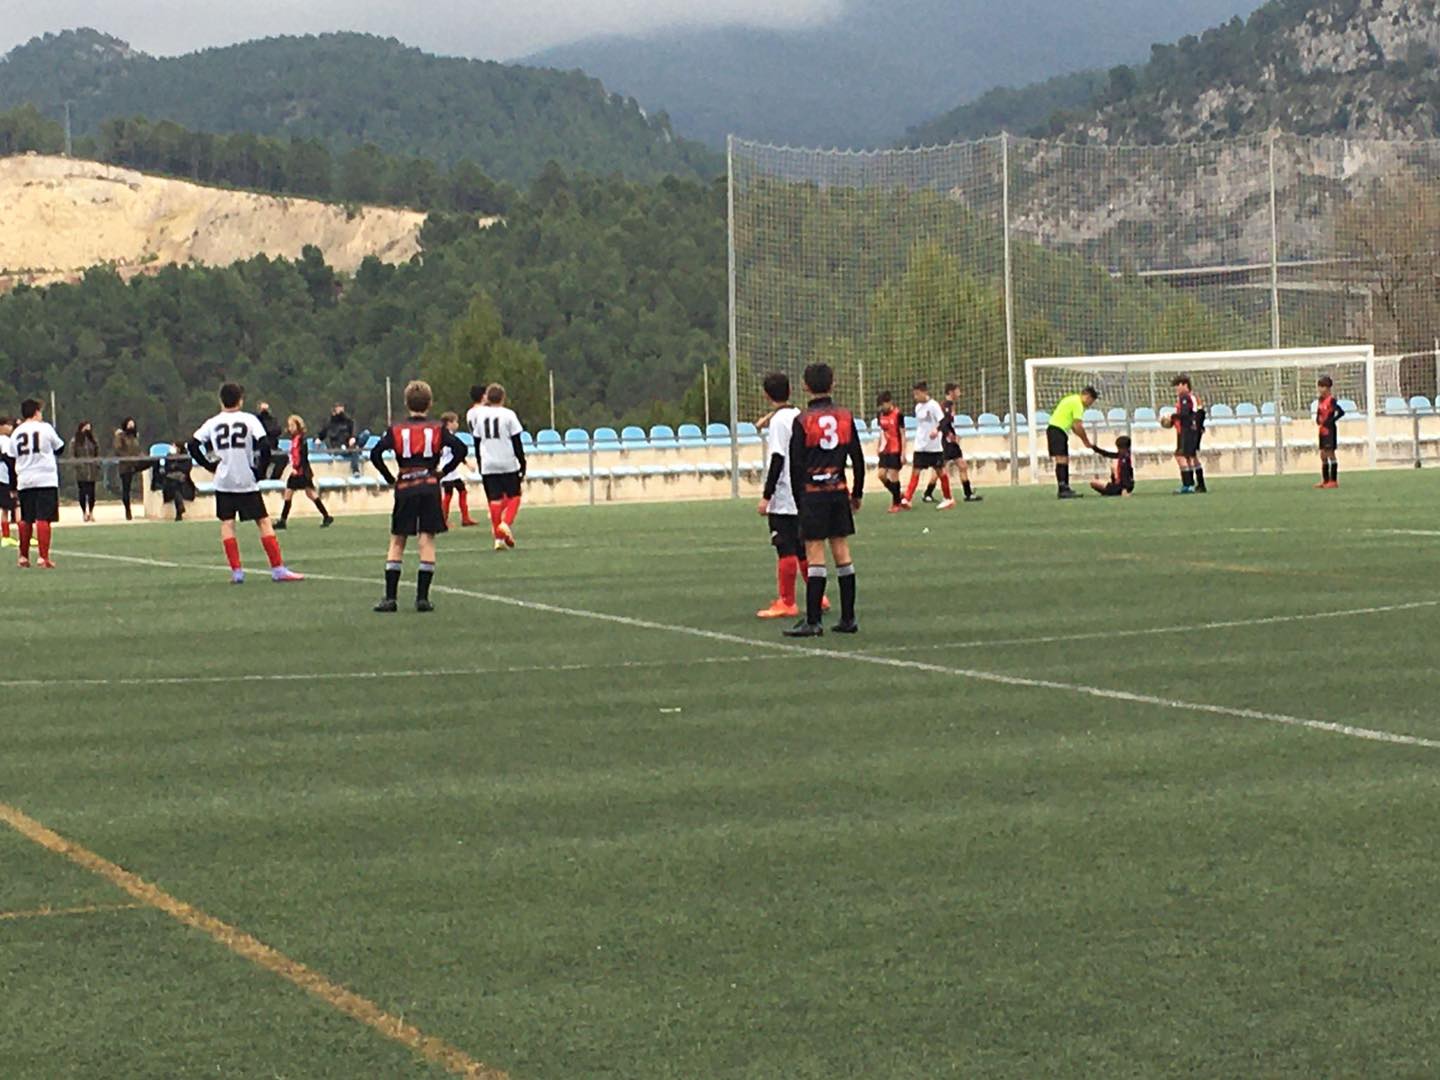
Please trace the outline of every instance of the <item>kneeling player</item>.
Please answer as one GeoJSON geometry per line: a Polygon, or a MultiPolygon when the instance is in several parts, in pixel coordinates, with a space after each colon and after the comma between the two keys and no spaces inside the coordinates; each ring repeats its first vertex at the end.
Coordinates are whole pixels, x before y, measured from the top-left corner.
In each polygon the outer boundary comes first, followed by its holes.
{"type": "Polygon", "coordinates": [[[1121,436],[1116,439],[1116,450],[1112,452],[1097,446],[1093,448],[1096,453],[1113,461],[1109,481],[1094,480],[1090,482],[1092,489],[1104,497],[1127,497],[1133,494],[1135,483],[1132,450],[1132,440],[1127,436],[1121,436]]]}
{"type": "Polygon", "coordinates": [[[1319,449],[1322,465],[1322,481],[1315,487],[1323,489],[1338,489],[1338,462],[1337,458],[1338,438],[1338,421],[1346,415],[1333,394],[1333,380],[1329,375],[1320,377],[1317,383],[1319,394],[1316,416],[1319,438],[1319,449]]]}
{"type": "Polygon", "coordinates": [[[280,545],[259,489],[259,478],[264,475],[270,459],[269,438],[257,416],[242,411],[245,390],[237,383],[225,383],[219,390],[222,411],[200,426],[186,445],[192,461],[214,474],[216,514],[221,523],[222,544],[235,584],[244,583],[245,576],[240,557],[235,520],[256,522],[271,569],[273,581],[283,583],[302,581],[303,577],[284,566],[280,545]]]}
{"type": "Polygon", "coordinates": [[[859,631],[855,616],[856,583],[849,538],[854,532],[853,513],[860,509],[863,496],[864,454],[851,412],[835,404],[830,396],[834,377],[831,366],[819,362],[806,367],[803,382],[812,399],[795,422],[789,452],[792,488],[798,503],[801,532],[808,556],[806,617],[784,633],[789,637],[818,637],[824,633],[821,621],[827,581],[826,544],[834,556],[841,597],[841,619],[833,630],[850,635],[859,631]],[[853,471],[853,482],[847,485],[847,459],[853,471]]]}
{"type": "Polygon", "coordinates": [[[51,527],[59,518],[59,472],[56,457],[63,451],[65,444],[53,427],[43,419],[41,401],[28,398],[21,406],[21,422],[14,430],[11,439],[16,487],[20,510],[18,567],[28,569],[32,534],[38,541],[40,568],[55,568],[50,559],[51,527]]]}
{"type": "Polygon", "coordinates": [[[434,610],[428,597],[435,570],[437,534],[447,530],[441,503],[441,484],[445,476],[462,464],[468,453],[466,446],[440,423],[427,417],[434,398],[429,384],[416,380],[406,385],[403,396],[409,413],[408,419],[389,428],[371,452],[371,463],[385,482],[396,489],[385,572],[385,597],[373,607],[376,612],[395,612],[403,558],[409,536],[418,536],[419,560],[415,607],[420,613],[434,610]],[[391,473],[384,460],[386,451],[394,452],[398,476],[391,473]],[[443,469],[440,463],[446,449],[451,453],[443,469]]]}

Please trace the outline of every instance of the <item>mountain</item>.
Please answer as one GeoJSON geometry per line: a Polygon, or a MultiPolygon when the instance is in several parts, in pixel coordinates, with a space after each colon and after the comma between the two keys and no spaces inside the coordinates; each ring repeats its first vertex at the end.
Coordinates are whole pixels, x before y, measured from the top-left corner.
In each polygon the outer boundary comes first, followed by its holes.
{"type": "Polygon", "coordinates": [[[935,115],[937,103],[970,98],[998,85],[1022,85],[1027,81],[1142,57],[1150,44],[1255,8],[1256,0],[1104,0],[1018,0],[999,6],[985,0],[847,0],[836,19],[805,29],[770,30],[736,27],[675,29],[650,35],[600,37],[537,53],[525,62],[549,67],[582,69],[651,108],[666,107],[677,128],[716,147],[732,132],[751,138],[802,145],[885,145],[909,127],[935,115]]]}
{"type": "Polygon", "coordinates": [[[1059,135],[1084,141],[1158,143],[1222,138],[1277,129],[1297,134],[1424,139],[1440,135],[1440,4],[1435,0],[1273,0],[1244,20],[1236,18],[1205,32],[1152,48],[1149,62],[1134,68],[1123,66],[1070,83],[1042,83],[990,99],[990,111],[978,116],[977,105],[964,106],[910,133],[909,143],[922,131],[930,141],[947,132],[970,137],[1000,130],[1059,135]]]}
{"type": "Polygon", "coordinates": [[[78,134],[94,133],[108,118],[142,116],[212,133],[245,132],[321,139],[339,152],[369,143],[390,154],[417,156],[446,166],[468,158],[491,177],[517,184],[528,182],[552,159],[564,168],[647,180],[669,175],[707,179],[720,168],[719,160],[698,144],[676,137],[663,113],[648,117],[635,102],[607,92],[599,81],[578,72],[567,73],[431,55],[391,40],[354,33],[272,38],[170,58],[151,57],[110,36],[86,28],[34,39],[0,60],[0,111],[32,102],[50,117],[59,117],[70,100],[78,134]]]}
{"type": "Polygon", "coordinates": [[[976,99],[909,130],[898,145],[910,147],[937,146],[994,135],[1004,131],[1021,134],[1042,130],[1058,114],[1065,114],[1091,106],[1108,81],[1107,73],[1096,70],[1088,70],[1053,78],[1021,88],[996,87],[976,99]]]}

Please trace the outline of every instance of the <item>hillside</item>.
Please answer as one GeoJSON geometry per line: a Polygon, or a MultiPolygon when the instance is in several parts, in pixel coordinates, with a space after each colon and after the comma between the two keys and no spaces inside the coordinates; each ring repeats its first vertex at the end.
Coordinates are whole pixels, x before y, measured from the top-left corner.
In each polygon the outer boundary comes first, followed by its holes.
{"type": "Polygon", "coordinates": [[[34,284],[69,279],[98,264],[111,264],[124,276],[173,264],[225,265],[258,255],[297,258],[306,246],[318,247],[335,268],[352,272],[370,255],[386,262],[403,262],[418,252],[423,213],[370,207],[348,212],[342,207],[304,200],[231,191],[149,176],[126,169],[58,157],[27,155],[0,159],[0,254],[0,291],[23,281],[34,284]]]}
{"type": "Polygon", "coordinates": [[[109,118],[143,116],[213,133],[245,132],[319,139],[338,152],[369,143],[390,154],[416,156],[447,166],[467,158],[493,178],[518,184],[530,181],[552,159],[566,169],[647,179],[670,175],[709,178],[722,164],[700,146],[675,136],[663,114],[648,117],[635,103],[607,92],[600,82],[586,75],[435,56],[393,41],[355,33],[273,38],[171,58],[151,58],[114,38],[89,29],[44,36],[14,50],[0,64],[0,111],[32,102],[53,119],[62,115],[65,100],[73,100],[76,132],[91,135],[109,118]]]}
{"type": "Polygon", "coordinates": [[[970,98],[992,88],[1143,57],[1150,44],[1255,8],[1257,0],[1089,0],[1020,0],[999,6],[980,0],[911,0],[899,5],[878,0],[846,0],[837,19],[805,29],[763,30],[742,27],[684,28],[648,35],[597,38],[535,54],[528,62],[553,67],[582,69],[649,108],[666,108],[679,130],[719,147],[727,133],[795,145],[887,145],[907,128],[934,116],[940,103],[970,98]]]}
{"type": "Polygon", "coordinates": [[[1424,139],[1440,134],[1440,4],[1432,0],[1272,0],[1245,20],[1237,19],[1169,45],[1156,45],[1144,66],[1114,68],[1088,88],[1077,82],[1058,95],[1054,84],[1037,84],[992,100],[993,108],[981,118],[967,105],[924,126],[926,141],[989,134],[1003,127],[1020,132],[1055,134],[1090,142],[1157,143],[1214,139],[1278,129],[1299,134],[1424,139]]]}

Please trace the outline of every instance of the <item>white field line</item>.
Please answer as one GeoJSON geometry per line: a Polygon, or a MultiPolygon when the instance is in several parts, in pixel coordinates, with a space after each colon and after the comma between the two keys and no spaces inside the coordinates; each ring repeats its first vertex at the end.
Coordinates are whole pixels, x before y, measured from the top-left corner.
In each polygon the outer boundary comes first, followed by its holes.
{"type": "MultiPolygon", "coordinates": [[[[1163,709],[1266,722],[1346,736],[1368,741],[1440,750],[1440,740],[1245,708],[1239,708],[1051,680],[1012,675],[854,651],[836,651],[798,645],[783,641],[766,641],[723,632],[529,600],[450,586],[434,585],[432,591],[526,610],[718,642],[774,652],[928,673],[1017,688],[1052,690],[1063,694],[1152,706],[1163,709]]],[[[160,566],[213,570],[217,568],[121,556],[103,556],[109,559],[160,566]]],[[[314,580],[372,585],[373,579],[333,575],[311,575],[314,580]]]]}

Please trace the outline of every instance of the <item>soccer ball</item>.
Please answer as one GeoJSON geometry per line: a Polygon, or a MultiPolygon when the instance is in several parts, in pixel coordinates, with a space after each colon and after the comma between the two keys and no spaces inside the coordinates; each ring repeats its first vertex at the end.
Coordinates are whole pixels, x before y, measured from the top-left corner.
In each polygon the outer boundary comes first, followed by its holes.
{"type": "Polygon", "coordinates": [[[1174,418],[1173,414],[1166,414],[1161,417],[1160,422],[1161,426],[1166,429],[1172,429],[1174,425],[1174,418]]]}

